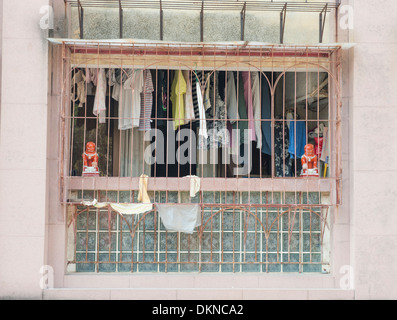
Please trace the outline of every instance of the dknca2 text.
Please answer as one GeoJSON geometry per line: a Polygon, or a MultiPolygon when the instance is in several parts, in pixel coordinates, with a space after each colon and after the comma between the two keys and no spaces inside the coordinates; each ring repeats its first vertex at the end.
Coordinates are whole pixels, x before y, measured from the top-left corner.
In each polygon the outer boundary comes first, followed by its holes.
{"type": "Polygon", "coordinates": [[[196,305],[196,309],[184,307],[165,306],[161,304],[157,307],[154,307],[152,311],[152,315],[176,315],[182,318],[185,314],[189,314],[204,315],[243,315],[243,306],[241,305],[196,305]]]}
{"type": "Polygon", "coordinates": [[[243,306],[241,305],[197,305],[196,310],[196,314],[201,315],[199,314],[208,315],[243,315],[243,306]]]}

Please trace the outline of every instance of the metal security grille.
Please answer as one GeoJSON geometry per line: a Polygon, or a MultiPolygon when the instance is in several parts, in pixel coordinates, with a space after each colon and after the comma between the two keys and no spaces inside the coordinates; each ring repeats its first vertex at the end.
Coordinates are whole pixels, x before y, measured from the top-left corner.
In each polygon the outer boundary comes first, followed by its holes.
{"type": "MultiPolygon", "coordinates": [[[[76,207],[70,213],[70,236],[74,241],[69,262],[69,271],[84,272],[231,272],[301,272],[308,273],[329,271],[329,210],[327,206],[315,205],[307,203],[297,207],[284,204],[269,206],[226,205],[224,204],[204,206],[202,212],[202,225],[192,234],[168,232],[161,223],[156,211],[148,212],[141,216],[123,216],[111,211],[76,207]]],[[[311,201],[318,200],[314,195],[310,195],[311,201]]],[[[309,202],[302,197],[302,202],[309,202]]]]}
{"type": "MultiPolygon", "coordinates": [[[[103,41],[75,40],[52,40],[63,46],[63,102],[61,110],[61,167],[60,178],[62,202],[68,213],[68,271],[76,272],[327,272],[329,268],[329,221],[333,208],[340,204],[340,48],[327,46],[280,46],[255,43],[173,43],[127,40],[103,41]],[[166,229],[157,208],[157,204],[199,206],[200,222],[191,234],[166,229]],[[186,108],[183,116],[176,116],[175,88],[180,88],[174,79],[183,74],[187,88],[200,84],[195,94],[203,99],[203,110],[189,117],[186,108]],[[127,104],[139,109],[139,117],[123,114],[123,98],[114,95],[116,82],[121,89],[130,81],[128,95],[134,94],[135,82],[130,80],[140,71],[144,75],[140,102],[127,104]],[[142,176],[147,177],[147,193],[153,208],[139,214],[123,214],[113,208],[112,204],[140,204],[142,176]],[[300,151],[305,144],[313,144],[318,160],[318,176],[304,176],[300,151]],[[83,176],[83,157],[87,142],[94,142],[98,156],[98,174],[83,176]],[[259,116],[249,116],[255,107],[246,91],[253,90],[254,73],[258,80],[259,116]],[[199,186],[192,195],[192,177],[198,178],[199,186]],[[136,120],[137,124],[126,129],[119,124],[136,120]],[[204,124],[209,136],[203,138],[200,132],[204,124]],[[233,86],[235,90],[235,110],[231,99],[233,86]],[[144,86],[149,82],[152,89],[148,95],[144,86]],[[99,112],[97,106],[101,104],[105,107],[99,112]],[[160,117],[161,107],[166,113],[160,117]],[[99,209],[94,203],[103,204],[99,209]],[[104,97],[98,101],[98,93],[104,97]],[[165,134],[161,140],[157,134],[165,134]],[[258,147],[260,135],[262,147],[258,147]],[[263,149],[266,141],[268,150],[263,149]]],[[[180,96],[187,106],[186,90],[180,96]]]]}

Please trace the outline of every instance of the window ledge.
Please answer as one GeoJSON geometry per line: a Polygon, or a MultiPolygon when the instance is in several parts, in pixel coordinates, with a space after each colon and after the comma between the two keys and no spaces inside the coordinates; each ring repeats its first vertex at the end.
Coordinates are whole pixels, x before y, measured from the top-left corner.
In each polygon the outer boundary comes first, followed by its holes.
{"type": "MultiPolygon", "coordinates": [[[[297,191],[308,192],[331,192],[332,188],[335,184],[335,179],[329,178],[235,178],[201,178],[201,191],[225,191],[248,192],[270,191],[275,192],[293,192],[297,191]]],[[[69,177],[69,190],[138,190],[139,186],[139,177],[69,177]]],[[[182,178],[149,178],[148,185],[148,191],[190,191],[190,177],[184,177],[182,178]]]]}

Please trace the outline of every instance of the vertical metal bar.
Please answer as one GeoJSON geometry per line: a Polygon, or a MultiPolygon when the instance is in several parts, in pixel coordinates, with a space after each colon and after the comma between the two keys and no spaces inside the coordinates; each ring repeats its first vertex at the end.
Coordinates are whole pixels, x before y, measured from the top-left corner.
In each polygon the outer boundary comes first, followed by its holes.
{"type": "Polygon", "coordinates": [[[123,11],[121,3],[121,0],[119,0],[119,23],[120,39],[124,38],[123,37],[123,11]]]}
{"type": "Polygon", "coordinates": [[[202,3],[200,15],[200,41],[202,42],[204,41],[203,37],[204,31],[204,0],[202,2],[202,3]]]}
{"type": "MultiPolygon", "coordinates": [[[[132,240],[131,241],[131,265],[130,270],[132,274],[134,271],[134,241],[138,241],[137,242],[137,263],[139,259],[139,236],[137,240],[136,234],[137,230],[137,229],[135,225],[135,218],[133,218],[131,224],[131,230],[134,230],[131,233],[132,240]]],[[[137,265],[138,267],[138,264],[137,265]]]]}
{"type": "MultiPolygon", "coordinates": [[[[96,214],[95,229],[95,239],[96,243],[95,260],[95,272],[99,272],[99,265],[100,259],[99,261],[100,242],[100,221],[101,209],[95,209],[96,214]]],[[[87,252],[88,250],[88,232],[87,234],[87,252]]],[[[88,224],[88,220],[87,221],[87,225],[89,225],[88,224]]],[[[89,226],[87,226],[87,231],[88,229],[88,227],[89,226]]]]}
{"type": "MultiPolygon", "coordinates": [[[[87,140],[87,103],[86,103],[84,107],[84,116],[83,133],[83,143],[82,147],[84,151],[83,152],[85,151],[85,146],[88,141],[87,140]]],[[[81,187],[82,189],[81,193],[82,195],[82,201],[84,198],[84,190],[83,183],[81,187]]],[[[74,45],[73,50],[74,55],[76,52],[76,45],[74,45]]],[[[87,51],[87,46],[86,48],[86,53],[87,51]]],[[[74,109],[74,106],[73,107],[74,109]]]]}
{"type": "MultiPolygon", "coordinates": [[[[98,153],[99,139],[100,139],[99,132],[99,128],[100,124],[99,119],[99,114],[95,119],[95,142],[96,150],[98,153]]],[[[100,65],[100,60],[98,57],[97,62],[97,80],[98,78],[100,73],[102,69],[102,65],[100,65]]],[[[97,55],[99,58],[100,54],[100,46],[98,43],[97,50],[97,55]]],[[[96,186],[97,181],[98,180],[94,179],[94,190],[98,190],[97,189],[96,186]]],[[[85,110],[87,111],[88,107],[86,103],[85,110]]],[[[89,136],[89,134],[88,134],[90,130],[89,131],[87,127],[87,136],[89,136]]],[[[95,196],[95,191],[94,192],[94,198],[95,196]]],[[[84,147],[85,149],[85,144],[84,147]]],[[[99,162],[98,165],[99,167],[99,162]]]]}
{"type": "Polygon", "coordinates": [[[163,40],[163,14],[162,1],[160,0],[160,40],[163,40]]]}
{"type": "Polygon", "coordinates": [[[84,10],[81,4],[80,0],[78,0],[78,9],[79,19],[80,35],[80,39],[83,39],[84,37],[84,10]]]}
{"type": "Polygon", "coordinates": [[[255,234],[254,232],[255,236],[255,262],[258,262],[257,256],[258,254],[258,243],[257,239],[258,233],[257,229],[258,227],[257,220],[258,208],[255,208],[255,214],[254,218],[255,228],[255,234]]]}
{"type": "MultiPolygon", "coordinates": [[[[73,102],[71,115],[70,114],[70,111],[67,117],[69,118],[70,116],[72,117],[71,118],[68,122],[71,124],[67,127],[71,127],[70,134],[70,143],[69,148],[70,146],[70,152],[69,150],[70,155],[69,157],[70,161],[69,165],[67,167],[68,176],[74,175],[73,174],[73,153],[74,139],[75,123],[76,121],[75,116],[76,118],[75,111],[75,106],[76,102],[73,102]]],[[[76,94],[76,81],[75,76],[77,68],[72,68],[73,75],[72,73],[71,75],[73,76],[72,81],[72,90],[73,100],[75,100],[76,94]]],[[[86,109],[86,104],[84,106],[86,109]]]]}
{"type": "Polygon", "coordinates": [[[240,13],[241,30],[241,41],[244,41],[245,24],[246,8],[246,2],[244,2],[244,5],[241,12],[240,13]]]}
{"type": "Polygon", "coordinates": [[[323,33],[323,25],[322,20],[323,22],[323,17],[322,10],[319,15],[319,43],[322,43],[323,33]]]}
{"type": "MultiPolygon", "coordinates": [[[[65,154],[66,140],[65,134],[66,134],[66,126],[65,111],[67,103],[69,106],[68,110],[70,109],[71,87],[71,70],[70,61],[66,62],[67,59],[66,54],[67,47],[62,43],[62,75],[63,83],[62,92],[60,114],[59,129],[59,138],[58,142],[60,147],[59,150],[59,157],[60,161],[59,166],[59,174],[60,178],[58,188],[59,186],[59,192],[60,198],[64,203],[66,199],[65,180],[65,168],[64,168],[66,160],[65,154]]],[[[67,166],[68,173],[71,167],[67,166]]],[[[69,54],[71,49],[68,49],[69,54]]]]}
{"type": "MultiPolygon", "coordinates": [[[[86,220],[85,237],[86,241],[85,246],[85,260],[87,263],[88,259],[88,251],[89,235],[88,231],[89,225],[89,210],[87,210],[86,215],[86,220]]],[[[96,210],[96,216],[98,210],[96,210]]],[[[76,234],[76,239],[77,237],[77,232],[76,234]]]]}
{"type": "Polygon", "coordinates": [[[320,13],[319,20],[320,18],[319,25],[319,42],[322,43],[323,41],[323,37],[325,26],[326,17],[328,8],[328,3],[327,3],[320,13]],[[324,19],[323,16],[323,12],[324,14],[324,19]]]}
{"type": "MultiPolygon", "coordinates": [[[[265,256],[266,266],[266,273],[270,272],[269,271],[269,241],[271,232],[271,228],[269,228],[269,208],[270,207],[266,206],[266,215],[265,222],[267,235],[265,232],[266,247],[265,251],[266,257],[265,256]]],[[[266,190],[266,204],[268,204],[268,193],[266,190]]]]}
{"type": "Polygon", "coordinates": [[[285,22],[286,16],[287,4],[286,2],[281,12],[280,13],[280,43],[283,44],[284,40],[285,22]]]}
{"type": "Polygon", "coordinates": [[[339,10],[340,0],[338,0],[337,7],[335,9],[335,40],[334,40],[337,44],[339,40],[339,28],[338,24],[339,18],[339,10]]]}
{"type": "MultiPolygon", "coordinates": [[[[263,61],[262,57],[263,53],[262,50],[262,46],[260,49],[260,54],[261,60],[260,58],[259,75],[259,104],[261,107],[262,110],[262,82],[263,76],[262,61],[263,61]]],[[[261,149],[259,153],[259,178],[262,179],[263,177],[263,165],[262,161],[263,161],[262,155],[262,151],[261,151],[263,147],[261,147],[261,149]]],[[[261,116],[260,122],[259,120],[261,131],[261,135],[262,133],[262,127],[263,121],[261,116]]],[[[262,190],[260,193],[261,201],[262,203],[262,190]]],[[[262,140],[262,144],[263,146],[263,142],[262,140]]]]}
{"type": "Polygon", "coordinates": [[[270,114],[271,122],[271,160],[270,158],[271,164],[271,169],[270,171],[272,180],[275,176],[275,134],[274,136],[275,130],[275,93],[276,89],[274,79],[274,51],[272,48],[272,62],[271,83],[271,116],[270,114]]]}
{"type": "MultiPolygon", "coordinates": [[[[235,207],[233,206],[233,214],[232,235],[232,268],[233,274],[235,271],[235,234],[235,207]]],[[[233,205],[236,205],[235,204],[235,197],[236,193],[237,192],[233,191],[233,205]]],[[[241,238],[239,238],[239,239],[241,243],[241,238]]],[[[239,261],[241,260],[240,258],[239,261]]]]}
{"type": "Polygon", "coordinates": [[[110,206],[109,204],[107,208],[108,230],[108,261],[111,261],[111,257],[112,241],[112,220],[111,222],[112,216],[112,211],[110,206]]]}
{"type": "MultiPolygon", "coordinates": [[[[119,240],[118,239],[119,243],[118,242],[117,247],[119,251],[119,254],[117,258],[116,256],[116,259],[118,262],[122,262],[123,260],[123,222],[124,221],[119,215],[118,220],[119,240]]],[[[122,264],[120,263],[118,265],[118,271],[121,270],[119,269],[122,264]]]]}
{"type": "MultiPolygon", "coordinates": [[[[77,210],[77,206],[75,205],[73,205],[72,210],[73,210],[72,217],[73,233],[74,237],[73,242],[73,246],[74,250],[73,255],[73,261],[76,261],[77,251],[77,219],[78,215],[77,210]]],[[[87,224],[88,226],[88,223],[87,224]]],[[[88,241],[87,242],[88,244],[88,241]]]]}
{"type": "MultiPolygon", "coordinates": [[[[299,260],[299,273],[302,273],[303,271],[303,264],[302,266],[303,258],[304,243],[303,236],[303,212],[304,212],[303,208],[300,208],[299,211],[300,211],[299,218],[299,254],[298,262],[299,260]]],[[[302,203],[302,193],[299,193],[299,202],[302,203]]],[[[296,207],[295,210],[297,210],[296,207]]],[[[311,233],[310,236],[311,237],[311,233]]],[[[311,238],[310,239],[311,242],[311,238]]]]}
{"type": "MultiPolygon", "coordinates": [[[[282,141],[283,139],[282,146],[282,162],[283,160],[282,169],[282,177],[284,178],[287,176],[285,175],[286,167],[285,151],[287,144],[285,140],[287,138],[285,134],[286,130],[286,125],[287,125],[286,121],[287,117],[286,110],[286,71],[284,66],[283,85],[283,101],[282,106],[283,110],[282,115],[283,115],[282,120],[282,141]]],[[[285,56],[285,52],[284,50],[284,54],[285,56]]]]}

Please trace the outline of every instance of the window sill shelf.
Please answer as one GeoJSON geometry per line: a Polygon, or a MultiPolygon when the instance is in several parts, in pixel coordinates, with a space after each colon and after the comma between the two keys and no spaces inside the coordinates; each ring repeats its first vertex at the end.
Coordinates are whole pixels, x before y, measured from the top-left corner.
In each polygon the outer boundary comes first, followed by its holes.
{"type": "MultiPolygon", "coordinates": [[[[297,191],[306,192],[331,192],[337,180],[331,178],[239,178],[201,178],[201,191],[257,192],[261,191],[284,192],[293,192],[297,191]]],[[[139,177],[68,177],[69,183],[69,190],[139,190],[139,177]]],[[[190,189],[190,177],[184,177],[182,178],[149,178],[148,185],[148,191],[184,191],[188,192],[190,189]]]]}

